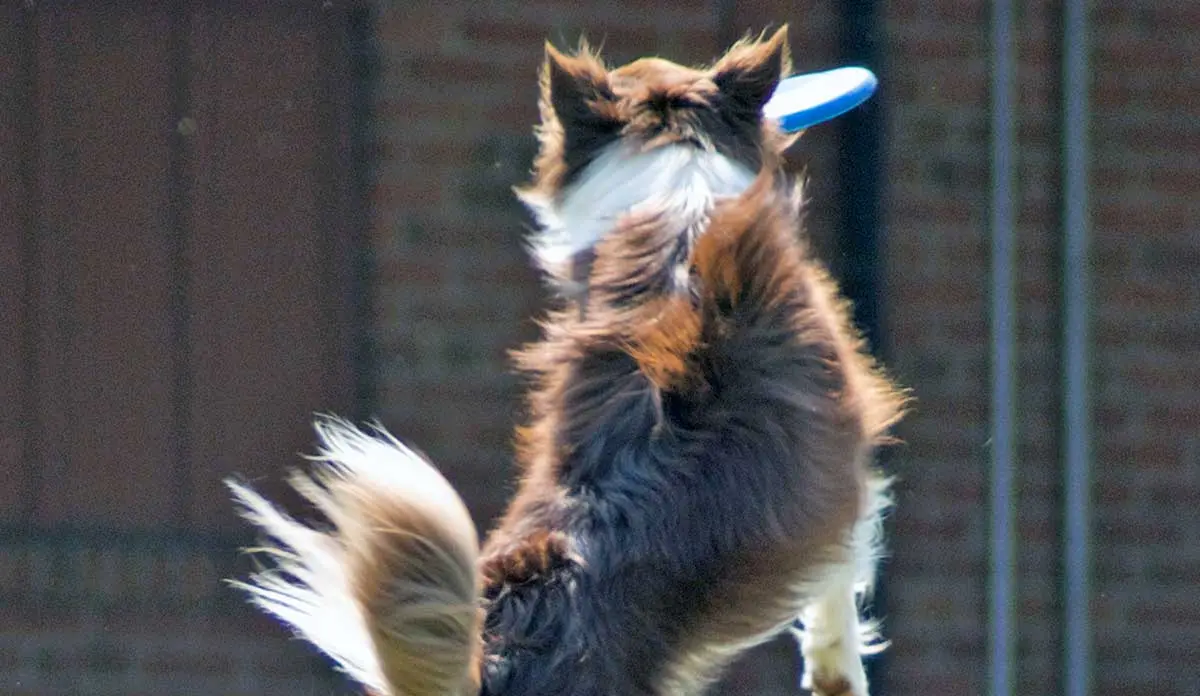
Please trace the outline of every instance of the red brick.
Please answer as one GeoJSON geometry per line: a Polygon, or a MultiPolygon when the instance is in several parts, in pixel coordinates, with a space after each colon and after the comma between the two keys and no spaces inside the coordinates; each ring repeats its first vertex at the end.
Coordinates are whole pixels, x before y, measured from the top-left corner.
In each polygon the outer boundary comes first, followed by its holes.
{"type": "Polygon", "coordinates": [[[435,178],[415,178],[393,184],[380,184],[376,186],[371,195],[372,203],[382,208],[398,208],[404,210],[409,210],[420,207],[436,208],[443,199],[442,183],[435,178]]]}
{"type": "Polygon", "coordinates": [[[188,654],[180,654],[163,651],[150,654],[139,661],[140,668],[152,676],[166,676],[185,679],[209,675],[218,676],[232,673],[234,666],[234,657],[227,653],[199,652],[188,654]]]}

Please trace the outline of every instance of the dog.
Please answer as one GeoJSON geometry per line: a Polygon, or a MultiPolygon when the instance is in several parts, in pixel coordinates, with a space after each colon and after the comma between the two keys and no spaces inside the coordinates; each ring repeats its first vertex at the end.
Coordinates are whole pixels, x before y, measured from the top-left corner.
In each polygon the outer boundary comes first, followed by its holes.
{"type": "Polygon", "coordinates": [[[328,518],[328,530],[296,522],[243,484],[230,483],[246,517],[272,539],[264,551],[273,562],[240,586],[260,605],[332,657],[347,674],[377,696],[654,696],[700,694],[742,652],[800,624],[797,630],[805,665],[804,686],[824,696],[868,694],[861,654],[881,647],[871,623],[860,620],[859,602],[870,589],[888,495],[872,456],[904,409],[904,397],[866,352],[837,289],[800,234],[802,189],[784,169],[784,153],[794,140],[762,117],[762,107],[791,66],[785,26],[773,34],[746,38],[704,69],[647,57],[610,71],[592,49],[563,53],[547,43],[540,78],[539,147],[531,183],[516,192],[538,223],[528,246],[559,299],[542,324],[542,338],[516,354],[517,368],[529,378],[528,421],[515,438],[523,480],[508,510],[482,546],[461,498],[427,460],[384,432],[325,417],[316,424],[323,446],[311,473],[293,475],[292,484],[328,518]]]}

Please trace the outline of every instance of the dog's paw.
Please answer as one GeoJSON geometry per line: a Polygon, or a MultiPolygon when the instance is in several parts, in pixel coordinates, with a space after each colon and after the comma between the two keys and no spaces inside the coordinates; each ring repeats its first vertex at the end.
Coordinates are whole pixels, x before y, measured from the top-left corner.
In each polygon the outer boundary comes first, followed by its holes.
{"type": "Polygon", "coordinates": [[[855,688],[847,677],[840,675],[806,675],[806,683],[801,685],[816,696],[868,696],[864,685],[860,690],[855,688]]]}
{"type": "Polygon", "coordinates": [[[853,689],[848,680],[843,677],[838,677],[831,679],[822,679],[814,677],[810,690],[816,696],[860,696],[853,689]]]}
{"type": "Polygon", "coordinates": [[[816,696],[868,696],[866,676],[858,653],[839,640],[819,647],[810,643],[804,646],[805,670],[801,686],[816,696]]]}
{"type": "Polygon", "coordinates": [[[483,559],[480,567],[486,589],[527,583],[552,571],[556,568],[571,560],[566,536],[557,531],[539,530],[539,532],[502,546],[483,559]]]}

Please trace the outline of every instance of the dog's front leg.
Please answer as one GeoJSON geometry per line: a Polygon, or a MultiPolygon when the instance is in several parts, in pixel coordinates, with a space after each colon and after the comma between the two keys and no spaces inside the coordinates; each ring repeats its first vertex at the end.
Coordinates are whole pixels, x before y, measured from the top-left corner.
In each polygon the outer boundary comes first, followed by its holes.
{"type": "Polygon", "coordinates": [[[803,687],[820,696],[868,696],[867,682],[860,652],[860,628],[855,589],[855,570],[852,564],[838,567],[817,596],[802,610],[801,619],[804,627],[799,636],[804,663],[803,687]]]}

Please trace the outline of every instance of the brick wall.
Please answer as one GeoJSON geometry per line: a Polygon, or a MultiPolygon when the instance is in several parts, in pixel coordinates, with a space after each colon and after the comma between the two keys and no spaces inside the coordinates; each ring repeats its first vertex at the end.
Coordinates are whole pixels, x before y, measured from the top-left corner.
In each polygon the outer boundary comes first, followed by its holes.
{"type": "Polygon", "coordinates": [[[887,693],[969,694],[982,692],[985,547],[986,440],[987,436],[986,187],[988,177],[987,40],[985,3],[940,3],[936,15],[913,2],[890,4],[886,25],[890,50],[888,89],[890,183],[884,256],[886,260],[886,331],[892,355],[891,369],[921,400],[900,431],[907,444],[893,452],[892,463],[898,476],[899,505],[890,526],[887,634],[893,642],[888,654],[887,693]]]}
{"type": "Polygon", "coordinates": [[[1195,346],[1200,345],[1200,193],[1200,123],[1194,115],[1200,77],[1194,69],[1200,44],[1200,6],[1186,2],[1155,3],[1144,0],[1096,10],[1096,75],[1093,90],[1098,106],[1094,124],[1097,233],[1093,257],[1096,271],[1095,380],[1096,395],[1097,511],[1097,650],[1100,683],[1112,692],[1200,694],[1200,615],[1194,593],[1200,569],[1200,377],[1195,346]]]}
{"type": "Polygon", "coordinates": [[[66,537],[51,535],[20,540],[4,539],[0,551],[0,692],[12,696],[148,696],[161,694],[251,696],[270,694],[353,694],[346,683],[308,645],[284,639],[272,621],[252,610],[219,579],[246,575],[248,563],[233,561],[234,555],[224,546],[182,544],[148,535],[107,535],[66,537]]]}
{"type": "MultiPolygon", "coordinates": [[[[1200,233],[1196,221],[1200,127],[1188,110],[1199,81],[1187,67],[1200,43],[1200,14],[1193,3],[1140,3],[1094,9],[1091,95],[1096,105],[1090,135],[1093,146],[1093,381],[1095,436],[1094,596],[1097,693],[1197,693],[1200,662],[1200,619],[1190,589],[1200,575],[1197,503],[1200,499],[1200,415],[1195,398],[1200,378],[1193,361],[1200,316],[1200,233]]],[[[978,693],[984,690],[988,433],[987,195],[988,175],[988,2],[889,3],[891,200],[888,206],[888,331],[897,374],[917,391],[918,409],[900,430],[908,444],[897,452],[901,504],[891,527],[889,634],[894,641],[887,679],[888,693],[978,693]]],[[[1019,3],[1019,221],[1019,522],[1018,691],[1054,694],[1061,689],[1061,430],[1059,182],[1059,3],[1019,3]]]]}

